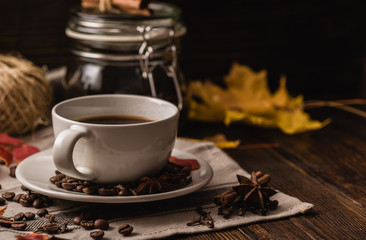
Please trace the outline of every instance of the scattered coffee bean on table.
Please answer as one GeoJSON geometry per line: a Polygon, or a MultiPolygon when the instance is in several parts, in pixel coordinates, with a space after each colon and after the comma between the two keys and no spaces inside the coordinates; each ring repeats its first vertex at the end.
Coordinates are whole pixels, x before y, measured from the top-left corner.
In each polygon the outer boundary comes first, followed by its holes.
{"type": "Polygon", "coordinates": [[[104,231],[102,230],[96,230],[98,231],[94,231],[90,233],[90,237],[96,240],[103,238],[104,234],[104,231]]]}
{"type": "Polygon", "coordinates": [[[23,220],[23,219],[25,216],[23,212],[21,212],[17,214],[13,217],[14,221],[19,221],[23,220]]]}
{"type": "Polygon", "coordinates": [[[85,229],[90,230],[95,229],[95,224],[94,220],[83,220],[79,223],[81,224],[79,225],[85,229]]]}
{"type": "Polygon", "coordinates": [[[13,199],[13,201],[19,203],[20,197],[21,199],[22,194],[16,194],[13,199]]]}
{"type": "Polygon", "coordinates": [[[102,230],[108,230],[109,228],[109,224],[107,220],[103,219],[97,219],[96,221],[95,219],[94,225],[95,223],[95,228],[102,230]]]}
{"type": "Polygon", "coordinates": [[[37,212],[37,215],[41,217],[44,217],[47,213],[48,215],[48,210],[44,208],[41,209],[40,208],[37,212]]]}
{"type": "Polygon", "coordinates": [[[36,199],[34,200],[32,205],[34,206],[32,207],[39,209],[43,207],[44,205],[43,201],[42,200],[38,198],[39,199],[36,199]]]}
{"type": "Polygon", "coordinates": [[[81,221],[84,220],[81,216],[75,216],[73,219],[73,223],[76,225],[80,225],[81,221]]]}
{"type": "Polygon", "coordinates": [[[13,192],[6,192],[4,193],[0,196],[3,196],[1,197],[7,200],[8,201],[12,201],[15,195],[15,193],[13,192]]]}
{"type": "Polygon", "coordinates": [[[35,214],[31,212],[28,212],[24,213],[24,216],[26,220],[33,220],[35,218],[35,214]]]}
{"type": "Polygon", "coordinates": [[[127,236],[131,234],[133,230],[133,227],[132,226],[128,224],[125,224],[123,225],[118,228],[118,232],[124,236],[127,236]]]}

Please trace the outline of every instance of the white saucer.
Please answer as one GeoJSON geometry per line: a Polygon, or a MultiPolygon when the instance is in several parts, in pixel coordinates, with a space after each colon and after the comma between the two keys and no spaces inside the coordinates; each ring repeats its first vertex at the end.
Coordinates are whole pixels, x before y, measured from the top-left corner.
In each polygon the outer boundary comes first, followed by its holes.
{"type": "Polygon", "coordinates": [[[178,158],[187,159],[196,159],[200,165],[199,169],[192,171],[192,183],[180,189],[168,192],[147,195],[129,196],[108,196],[88,195],[78,192],[65,190],[57,187],[48,179],[56,174],[55,173],[56,168],[54,165],[52,158],[52,148],[44,151],[34,154],[21,162],[16,169],[16,177],[20,183],[29,189],[41,194],[51,197],[74,201],[104,203],[125,203],[146,202],[167,199],[184,195],[191,193],[203,187],[211,180],[213,173],[211,166],[205,161],[191,154],[178,149],[174,149],[172,155],[178,158]]]}

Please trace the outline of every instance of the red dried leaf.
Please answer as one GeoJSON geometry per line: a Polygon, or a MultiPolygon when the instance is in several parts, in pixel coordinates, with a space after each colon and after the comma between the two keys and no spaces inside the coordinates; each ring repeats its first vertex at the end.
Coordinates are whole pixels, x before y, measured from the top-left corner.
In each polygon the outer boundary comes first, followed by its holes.
{"type": "Polygon", "coordinates": [[[13,156],[11,152],[6,149],[2,146],[0,144],[0,160],[4,161],[6,166],[9,166],[12,162],[13,156]]]}
{"type": "Polygon", "coordinates": [[[36,233],[29,233],[31,234],[23,235],[17,235],[15,236],[17,240],[47,240],[51,238],[47,235],[36,233]]]}
{"type": "Polygon", "coordinates": [[[182,159],[172,156],[169,159],[169,161],[177,165],[185,167],[189,167],[191,170],[195,170],[200,168],[200,165],[196,159],[182,159]]]}
{"type": "Polygon", "coordinates": [[[4,207],[0,207],[0,216],[2,216],[7,208],[7,206],[2,206],[4,207]]]}
{"type": "Polygon", "coordinates": [[[19,146],[19,145],[23,144],[23,140],[11,137],[5,133],[0,133],[0,144],[15,146],[19,146]]]}
{"type": "Polygon", "coordinates": [[[24,144],[20,146],[13,149],[13,153],[14,159],[18,162],[20,162],[31,155],[40,151],[38,148],[32,145],[28,144],[24,144]]]}

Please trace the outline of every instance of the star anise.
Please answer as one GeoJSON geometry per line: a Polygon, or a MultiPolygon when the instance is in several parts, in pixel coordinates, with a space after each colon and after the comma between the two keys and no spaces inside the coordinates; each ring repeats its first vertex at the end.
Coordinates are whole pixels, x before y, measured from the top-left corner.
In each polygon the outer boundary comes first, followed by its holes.
{"type": "Polygon", "coordinates": [[[270,179],[268,174],[264,175],[259,178],[258,179],[256,173],[252,172],[251,179],[249,179],[241,175],[237,175],[237,178],[240,184],[240,185],[232,187],[242,198],[242,202],[241,211],[245,212],[246,210],[250,210],[256,213],[260,214],[265,215],[270,208],[275,204],[271,204],[270,197],[276,193],[277,193],[273,188],[266,186],[270,179]]]}
{"type": "Polygon", "coordinates": [[[190,175],[190,169],[173,164],[166,164],[170,168],[165,168],[161,173],[156,176],[150,177],[144,177],[140,179],[138,185],[134,190],[138,195],[147,194],[151,194],[165,192],[180,188],[185,186],[192,182],[192,178],[190,175]]]}
{"type": "Polygon", "coordinates": [[[233,187],[223,193],[218,195],[214,197],[214,203],[219,206],[218,210],[220,214],[227,218],[231,215],[234,207],[238,207],[238,215],[242,215],[248,210],[253,212],[257,214],[265,215],[269,209],[275,209],[278,204],[278,200],[271,201],[269,198],[277,192],[272,188],[267,185],[271,177],[267,174],[263,175],[260,171],[258,172],[252,172],[250,179],[241,175],[237,175],[239,185],[233,187]]]}
{"type": "Polygon", "coordinates": [[[158,178],[154,177],[144,177],[140,179],[140,183],[136,190],[135,190],[138,195],[148,194],[159,193],[164,191],[164,186],[163,188],[164,183],[158,178]]]}

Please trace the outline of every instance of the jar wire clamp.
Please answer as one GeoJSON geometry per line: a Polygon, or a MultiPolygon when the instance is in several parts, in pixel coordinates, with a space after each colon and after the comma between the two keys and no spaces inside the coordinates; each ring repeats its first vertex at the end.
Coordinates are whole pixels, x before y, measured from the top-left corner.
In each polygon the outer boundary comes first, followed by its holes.
{"type": "Polygon", "coordinates": [[[149,83],[151,94],[153,97],[157,97],[154,78],[153,73],[154,69],[159,65],[164,70],[166,75],[173,80],[174,87],[175,89],[178,102],[178,108],[182,111],[183,104],[183,100],[176,72],[177,66],[177,51],[174,42],[175,33],[174,26],[141,26],[137,27],[137,31],[141,33],[143,40],[138,52],[139,56],[140,67],[142,72],[142,77],[148,81],[149,83]],[[171,62],[166,65],[164,62],[153,63],[153,62],[149,60],[153,57],[156,51],[153,46],[149,45],[149,34],[156,30],[160,30],[165,28],[168,32],[169,40],[169,45],[162,51],[170,57],[171,62]]]}

